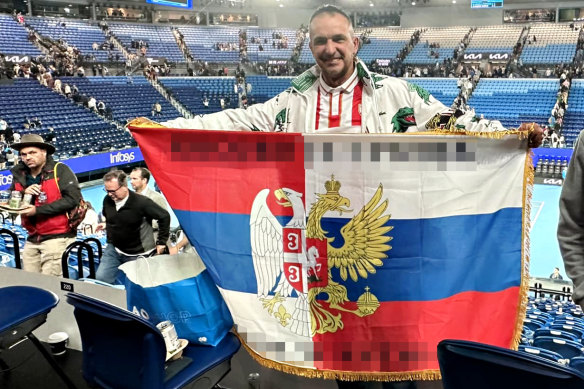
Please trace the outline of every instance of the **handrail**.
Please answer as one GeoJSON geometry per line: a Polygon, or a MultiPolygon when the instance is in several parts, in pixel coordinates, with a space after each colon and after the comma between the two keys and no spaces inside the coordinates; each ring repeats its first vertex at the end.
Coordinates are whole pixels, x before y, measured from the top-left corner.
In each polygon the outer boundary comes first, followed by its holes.
{"type": "Polygon", "coordinates": [[[69,278],[68,261],[70,254],[73,249],[77,248],[77,252],[78,272],[80,278],[84,277],[83,266],[82,254],[84,249],[88,252],[89,270],[89,278],[95,279],[95,263],[93,250],[89,244],[79,241],[75,241],[66,248],[62,255],[62,270],[64,278],[69,278]]]}
{"type": "Polygon", "coordinates": [[[22,269],[22,264],[20,254],[20,246],[18,236],[12,231],[6,228],[1,228],[0,231],[0,235],[5,234],[9,235],[12,239],[13,240],[14,248],[15,267],[18,269],[22,269]]]}
{"type": "Polygon", "coordinates": [[[97,258],[100,259],[101,259],[103,252],[102,244],[101,243],[98,239],[93,237],[91,237],[84,239],[82,242],[88,244],[91,248],[90,242],[92,242],[96,243],[97,249],[97,258]]]}

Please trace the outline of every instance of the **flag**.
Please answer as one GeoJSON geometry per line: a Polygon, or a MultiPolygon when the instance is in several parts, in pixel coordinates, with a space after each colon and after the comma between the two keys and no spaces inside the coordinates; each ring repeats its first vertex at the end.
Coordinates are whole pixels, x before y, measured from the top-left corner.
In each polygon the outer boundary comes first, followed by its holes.
{"type": "Polygon", "coordinates": [[[517,133],[496,138],[463,135],[408,134],[392,135],[325,135],[131,128],[151,171],[220,290],[232,314],[238,334],[254,358],[266,366],[309,377],[372,380],[439,379],[436,345],[444,338],[472,340],[509,348],[517,347],[526,307],[528,206],[532,179],[527,144],[517,133]]]}

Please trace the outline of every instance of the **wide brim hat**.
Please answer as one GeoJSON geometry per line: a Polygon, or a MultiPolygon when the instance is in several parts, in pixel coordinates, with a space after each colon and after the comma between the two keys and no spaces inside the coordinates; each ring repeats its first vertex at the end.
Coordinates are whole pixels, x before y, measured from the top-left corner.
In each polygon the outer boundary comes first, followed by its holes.
{"type": "Polygon", "coordinates": [[[16,150],[19,151],[24,148],[29,147],[37,147],[46,150],[48,154],[52,154],[55,152],[55,148],[52,144],[45,142],[41,135],[35,134],[26,134],[21,137],[21,141],[16,143],[11,144],[11,147],[16,150]]]}

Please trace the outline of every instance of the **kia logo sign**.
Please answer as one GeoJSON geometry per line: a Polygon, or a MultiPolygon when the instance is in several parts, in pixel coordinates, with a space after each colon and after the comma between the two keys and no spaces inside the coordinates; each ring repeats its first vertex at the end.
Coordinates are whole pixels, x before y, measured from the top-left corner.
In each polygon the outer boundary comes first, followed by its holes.
{"type": "Polygon", "coordinates": [[[146,57],[147,60],[150,65],[161,65],[165,63],[166,62],[166,58],[164,57],[146,57]]]}
{"type": "Polygon", "coordinates": [[[501,61],[505,62],[505,61],[509,60],[509,53],[469,53],[463,55],[463,61],[480,61],[484,59],[488,59],[490,61],[501,61]]]}
{"type": "Polygon", "coordinates": [[[489,54],[489,60],[498,60],[507,61],[509,58],[509,54],[507,53],[496,53],[492,54],[489,54]]]}
{"type": "Polygon", "coordinates": [[[464,54],[464,59],[467,60],[481,60],[483,57],[484,56],[480,53],[476,53],[478,54],[464,54]]]}
{"type": "Polygon", "coordinates": [[[556,185],[560,186],[563,184],[563,180],[561,179],[546,178],[543,180],[543,184],[552,185],[556,185]]]}
{"type": "Polygon", "coordinates": [[[13,63],[17,64],[24,63],[29,63],[30,61],[30,57],[26,55],[5,55],[4,57],[4,61],[13,63]]]}

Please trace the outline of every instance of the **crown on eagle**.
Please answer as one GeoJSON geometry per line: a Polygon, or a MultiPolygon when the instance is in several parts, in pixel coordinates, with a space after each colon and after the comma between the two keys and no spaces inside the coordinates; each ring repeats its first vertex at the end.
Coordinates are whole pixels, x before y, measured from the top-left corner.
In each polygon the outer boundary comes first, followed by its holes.
{"type": "Polygon", "coordinates": [[[327,194],[338,194],[341,187],[341,183],[340,182],[335,180],[334,175],[331,175],[331,180],[327,180],[324,185],[326,190],[327,190],[327,194]]]}

